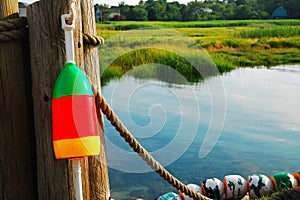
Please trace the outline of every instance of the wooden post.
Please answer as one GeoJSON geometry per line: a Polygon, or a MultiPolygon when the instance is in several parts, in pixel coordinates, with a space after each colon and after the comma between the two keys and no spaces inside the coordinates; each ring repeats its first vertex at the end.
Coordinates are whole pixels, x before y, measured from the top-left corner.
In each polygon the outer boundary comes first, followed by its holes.
{"type": "MultiPolygon", "coordinates": [[[[27,10],[30,40],[30,46],[32,73],[32,81],[36,137],[37,159],[38,199],[74,199],[75,195],[74,191],[73,168],[70,162],[66,160],[56,160],[54,156],[52,144],[51,109],[51,101],[54,84],[58,75],[65,63],[65,49],[63,32],[61,26],[60,18],[62,14],[69,13],[69,0],[42,0],[29,6],[27,10]]],[[[90,162],[86,157],[81,163],[82,169],[83,195],[84,199],[109,199],[108,177],[107,173],[105,151],[103,138],[100,139],[103,141],[101,153],[103,154],[100,160],[96,158],[90,158],[90,162]],[[107,185],[103,189],[100,179],[105,176],[108,179],[104,181],[107,185]]],[[[98,53],[91,54],[83,47],[82,36],[81,6],[85,4],[92,9],[92,1],[76,0],[76,20],[74,34],[75,54],[76,63],[80,68],[85,70],[91,81],[95,89],[100,89],[100,80],[99,65],[96,58],[91,58],[96,55],[98,59],[98,53]]],[[[94,16],[86,20],[93,24],[94,16]]],[[[101,127],[102,138],[103,136],[103,127],[101,127]]]]}
{"type": "MultiPolygon", "coordinates": [[[[101,130],[100,131],[100,139],[101,143],[100,150],[100,156],[90,157],[89,160],[89,171],[90,189],[91,199],[109,199],[110,195],[108,172],[106,158],[106,151],[105,144],[104,127],[103,120],[102,117],[99,121],[101,130]]],[[[85,45],[84,48],[84,65],[80,67],[82,67],[85,71],[93,85],[94,92],[101,91],[100,78],[100,70],[99,61],[98,48],[94,48],[93,46],[85,45]]],[[[94,8],[94,0],[86,0],[81,2],[82,19],[83,33],[92,35],[96,35],[96,28],[94,8]]],[[[101,116],[100,112],[98,116],[101,116]]]]}
{"type": "MultiPolygon", "coordinates": [[[[32,106],[30,78],[30,68],[28,38],[21,39],[2,43],[0,41],[0,199],[37,199],[36,180],[36,167],[35,144],[32,110],[32,106]]],[[[0,0],[0,20],[7,18],[13,18],[18,16],[18,0],[0,0]]]]}

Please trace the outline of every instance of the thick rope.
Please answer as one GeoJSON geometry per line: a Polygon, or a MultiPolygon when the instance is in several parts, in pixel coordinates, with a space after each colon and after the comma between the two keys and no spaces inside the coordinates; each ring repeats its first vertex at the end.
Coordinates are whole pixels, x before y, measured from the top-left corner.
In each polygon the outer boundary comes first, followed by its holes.
{"type": "MultiPolygon", "coordinates": [[[[10,19],[4,20],[0,20],[0,43],[3,42],[7,42],[13,40],[17,40],[17,39],[25,37],[27,33],[27,20],[24,16],[19,18],[10,19]]],[[[95,46],[103,45],[105,40],[101,37],[87,34],[83,34],[83,38],[84,44],[95,46]]]]}
{"type": "Polygon", "coordinates": [[[210,200],[210,198],[208,198],[190,189],[176,178],[167,171],[159,162],[155,160],[147,150],[139,143],[118,118],[112,110],[105,100],[103,96],[101,96],[99,92],[98,92],[95,99],[96,101],[97,108],[102,110],[101,111],[106,115],[107,118],[110,122],[124,139],[135,152],[147,163],[150,167],[170,184],[176,188],[178,190],[184,193],[194,199],[201,200],[210,200]]]}
{"type": "Polygon", "coordinates": [[[16,40],[20,38],[25,37],[27,33],[27,21],[25,17],[22,17],[18,18],[4,20],[0,20],[0,43],[3,42],[7,42],[12,40],[16,40]]]}
{"type": "Polygon", "coordinates": [[[93,35],[83,34],[83,38],[84,44],[88,44],[93,46],[97,46],[105,44],[104,43],[104,39],[102,37],[93,35]]]}

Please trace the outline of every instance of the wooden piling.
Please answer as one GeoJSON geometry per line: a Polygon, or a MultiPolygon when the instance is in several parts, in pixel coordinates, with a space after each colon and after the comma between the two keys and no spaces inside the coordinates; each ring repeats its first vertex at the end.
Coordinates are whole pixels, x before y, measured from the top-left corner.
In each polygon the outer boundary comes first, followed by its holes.
{"type": "MultiPolygon", "coordinates": [[[[35,126],[36,133],[37,165],[38,199],[57,199],[55,200],[75,199],[73,175],[73,169],[70,161],[64,160],[56,160],[53,153],[52,141],[51,112],[51,102],[53,89],[55,81],[60,71],[63,67],[65,63],[65,51],[64,38],[60,20],[61,15],[69,12],[69,0],[42,0],[29,6],[27,10],[30,40],[30,47],[32,74],[32,80],[35,126]]],[[[100,90],[100,78],[98,58],[98,51],[89,47],[84,47],[82,39],[83,27],[86,33],[94,33],[95,24],[94,20],[94,16],[84,16],[88,13],[93,12],[93,0],[77,0],[75,8],[76,10],[76,20],[74,34],[75,54],[76,64],[85,71],[91,82],[95,90],[100,90]]],[[[82,159],[82,168],[83,194],[85,200],[92,199],[109,199],[109,190],[105,151],[105,143],[103,133],[103,123],[100,123],[101,141],[101,156],[82,159]]]]}
{"type": "MultiPolygon", "coordinates": [[[[101,117],[99,120],[101,130],[100,131],[100,139],[101,143],[100,148],[100,156],[90,157],[88,162],[89,166],[90,194],[91,199],[109,199],[110,195],[109,185],[108,170],[106,163],[106,157],[105,138],[103,128],[104,126],[102,117],[100,113],[97,114],[101,117]]],[[[94,92],[101,91],[100,78],[100,71],[99,60],[98,49],[90,45],[84,45],[84,63],[81,67],[86,73],[93,85],[94,92]]],[[[86,0],[81,2],[82,22],[82,29],[83,33],[92,35],[96,35],[96,28],[94,8],[94,0],[86,0]]]]}
{"type": "MultiPolygon", "coordinates": [[[[36,163],[36,157],[33,118],[32,111],[31,86],[30,81],[30,68],[28,39],[25,37],[19,39],[3,42],[0,41],[0,199],[37,199],[36,163]]],[[[0,0],[0,20],[18,17],[18,0],[0,0]]]]}

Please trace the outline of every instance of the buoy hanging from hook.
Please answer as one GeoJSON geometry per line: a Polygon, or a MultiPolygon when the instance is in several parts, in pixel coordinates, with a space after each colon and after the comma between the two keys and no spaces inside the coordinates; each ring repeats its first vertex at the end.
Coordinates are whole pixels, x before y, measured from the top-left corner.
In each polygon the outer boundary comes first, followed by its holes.
{"type": "Polygon", "coordinates": [[[73,36],[74,24],[74,14],[65,14],[61,16],[62,28],[65,34],[66,62],[65,66],[59,75],[54,86],[52,104],[52,112],[53,144],[55,156],[58,159],[63,159],[67,158],[73,160],[74,168],[74,175],[76,190],[76,200],[83,200],[80,159],[83,157],[90,156],[99,155],[100,151],[100,140],[96,110],[94,95],[90,83],[85,75],[75,63],[74,42],[73,36]],[[66,21],[69,17],[73,19],[71,24],[67,24],[66,21]]]}

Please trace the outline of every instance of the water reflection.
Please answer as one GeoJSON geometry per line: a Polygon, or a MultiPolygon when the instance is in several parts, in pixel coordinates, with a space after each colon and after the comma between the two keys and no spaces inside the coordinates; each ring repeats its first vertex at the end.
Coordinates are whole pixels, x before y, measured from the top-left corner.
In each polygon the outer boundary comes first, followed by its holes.
{"type": "MultiPolygon", "coordinates": [[[[173,145],[178,148],[187,143],[186,136],[196,131],[196,135],[191,137],[192,141],[185,150],[184,154],[174,162],[167,166],[168,170],[185,183],[198,183],[202,179],[215,177],[221,179],[228,174],[239,174],[245,177],[251,173],[263,173],[269,176],[276,172],[287,171],[292,172],[300,169],[298,160],[300,148],[300,120],[299,116],[300,106],[300,66],[279,66],[268,69],[239,69],[231,72],[221,77],[223,82],[226,95],[226,117],[224,127],[216,145],[208,155],[200,159],[198,154],[209,126],[213,109],[218,106],[217,101],[212,105],[210,92],[205,82],[196,85],[176,84],[170,84],[155,80],[144,80],[125,77],[119,80],[112,81],[103,88],[103,94],[119,116],[133,133],[137,132],[138,140],[148,149],[153,152],[172,142],[180,126],[181,117],[187,117],[184,128],[180,130],[185,135],[173,145]],[[182,99],[180,105],[173,95],[175,93],[182,99]],[[140,88],[132,93],[129,88],[140,88]],[[183,113],[179,111],[180,107],[187,111],[183,113]],[[129,99],[128,94],[132,95],[129,99]],[[197,101],[195,106],[194,99],[197,101]]],[[[133,199],[139,197],[146,199],[152,199],[161,194],[175,190],[153,172],[140,174],[123,172],[109,168],[112,196],[116,199],[133,199]]],[[[109,124],[105,121],[107,141],[126,151],[122,156],[108,148],[108,160],[116,166],[121,166],[131,158],[127,154],[136,156],[127,146],[109,124]]],[[[158,156],[161,162],[171,156],[173,152],[165,153],[158,156]]],[[[136,165],[136,169],[147,167],[136,165]]],[[[215,78],[208,80],[213,82],[215,78]]]]}

